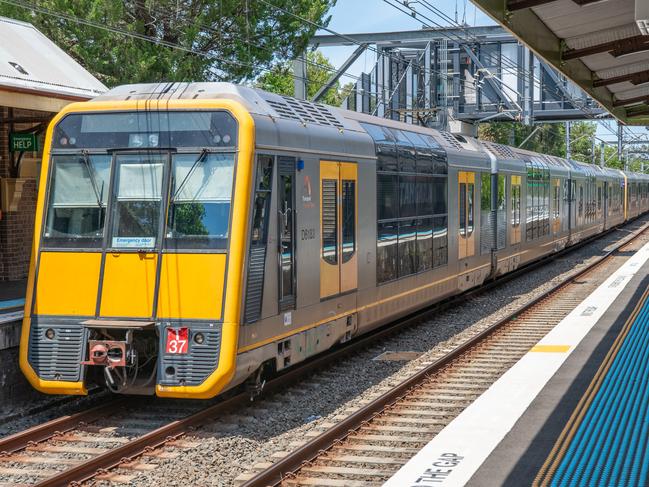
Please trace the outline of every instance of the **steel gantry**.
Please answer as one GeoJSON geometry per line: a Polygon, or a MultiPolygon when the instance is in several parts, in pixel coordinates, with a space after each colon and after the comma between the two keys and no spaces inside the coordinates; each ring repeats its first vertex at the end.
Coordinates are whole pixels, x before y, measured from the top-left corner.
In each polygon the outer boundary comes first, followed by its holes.
{"type": "MultiPolygon", "coordinates": [[[[489,120],[517,120],[530,124],[536,121],[576,120],[606,116],[606,112],[579,88],[559,74],[554,68],[541,61],[515,38],[499,26],[468,27],[462,26],[458,28],[432,29],[399,32],[314,36],[311,41],[311,47],[356,46],[349,58],[313,98],[316,102],[363,53],[371,51],[376,60],[369,72],[361,74],[344,106],[353,110],[418,124],[447,129],[454,122],[474,123],[489,120]]],[[[302,85],[295,93],[307,93],[302,85]]]]}

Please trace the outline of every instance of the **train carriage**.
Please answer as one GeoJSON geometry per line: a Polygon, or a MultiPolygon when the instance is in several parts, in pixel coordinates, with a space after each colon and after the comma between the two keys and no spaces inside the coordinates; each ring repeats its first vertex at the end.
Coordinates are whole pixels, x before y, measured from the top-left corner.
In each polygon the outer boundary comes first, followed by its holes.
{"type": "Polygon", "coordinates": [[[90,102],[72,104],[55,117],[47,132],[20,354],[21,368],[35,388],[48,393],[85,394],[89,383],[105,384],[113,392],[206,399],[245,382],[257,390],[268,376],[413,311],[470,288],[648,211],[649,177],[611,170],[348,111],[224,83],[168,83],[118,87],[90,102]]]}

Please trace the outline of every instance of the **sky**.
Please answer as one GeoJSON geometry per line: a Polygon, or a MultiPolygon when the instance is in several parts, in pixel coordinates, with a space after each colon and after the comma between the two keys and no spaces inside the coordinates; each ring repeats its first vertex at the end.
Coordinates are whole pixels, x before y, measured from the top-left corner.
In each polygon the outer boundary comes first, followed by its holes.
{"type": "MultiPolygon", "coordinates": [[[[336,5],[330,10],[331,20],[328,27],[336,32],[345,34],[373,32],[387,32],[405,30],[416,30],[422,27],[421,22],[389,5],[383,0],[338,0],[336,5]]],[[[456,9],[458,22],[464,21],[469,25],[495,25],[494,21],[473,4],[470,0],[425,0],[430,4],[443,12],[452,19],[456,19],[456,9]]],[[[357,46],[344,46],[342,47],[330,47],[321,49],[335,66],[340,66],[349,56],[357,46]]],[[[350,75],[357,76],[362,72],[369,72],[376,60],[375,52],[367,51],[347,70],[350,75]]],[[[615,122],[609,122],[607,127],[603,124],[598,124],[597,136],[608,141],[615,140],[615,122]]],[[[434,20],[442,22],[439,17],[433,16],[430,12],[418,5],[418,1],[411,1],[412,6],[434,20]]],[[[649,132],[644,128],[628,127],[627,132],[647,136],[649,132]]],[[[342,77],[342,84],[354,80],[349,77],[342,77]]],[[[320,30],[317,34],[328,34],[320,30]]]]}

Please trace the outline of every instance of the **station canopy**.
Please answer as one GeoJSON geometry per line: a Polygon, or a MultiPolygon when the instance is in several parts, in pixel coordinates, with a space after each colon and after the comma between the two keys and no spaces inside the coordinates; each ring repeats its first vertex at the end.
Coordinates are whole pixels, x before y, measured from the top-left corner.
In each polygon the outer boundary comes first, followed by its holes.
{"type": "Polygon", "coordinates": [[[620,121],[632,125],[649,125],[649,0],[472,0],[481,8],[557,69],[587,92],[620,121]]]}
{"type": "Polygon", "coordinates": [[[56,112],[72,101],[88,100],[102,94],[109,89],[31,24],[6,18],[0,16],[0,106],[56,112]]]}

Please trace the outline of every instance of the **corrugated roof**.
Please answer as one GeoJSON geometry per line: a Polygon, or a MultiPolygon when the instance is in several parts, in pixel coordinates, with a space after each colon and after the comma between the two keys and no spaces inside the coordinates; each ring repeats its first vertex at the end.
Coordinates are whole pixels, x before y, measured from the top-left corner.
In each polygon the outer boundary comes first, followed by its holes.
{"type": "Polygon", "coordinates": [[[0,89],[35,92],[54,97],[90,99],[109,90],[104,85],[31,24],[6,18],[0,16],[0,89]]]}
{"type": "Polygon", "coordinates": [[[638,125],[649,125],[649,34],[641,29],[649,19],[649,0],[473,0],[485,11],[565,75],[584,89],[622,122],[638,125]]]}

